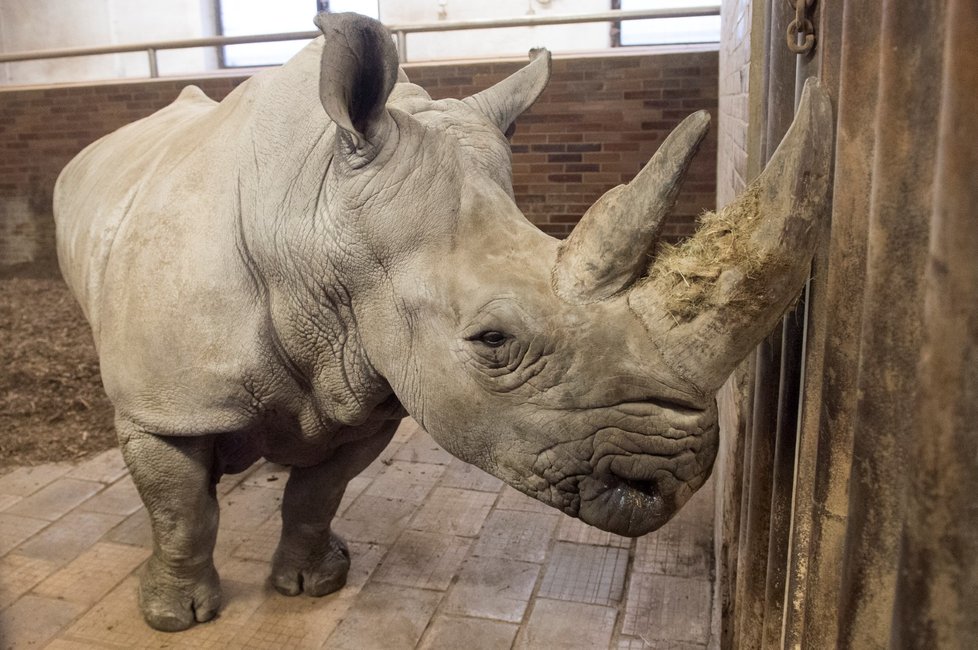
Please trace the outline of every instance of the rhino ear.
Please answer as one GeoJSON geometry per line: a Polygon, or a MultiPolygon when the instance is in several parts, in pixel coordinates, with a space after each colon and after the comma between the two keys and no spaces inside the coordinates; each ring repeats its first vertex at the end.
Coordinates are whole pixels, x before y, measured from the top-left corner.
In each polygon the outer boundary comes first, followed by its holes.
{"type": "Polygon", "coordinates": [[[511,137],[511,129],[517,117],[531,106],[542,93],[549,81],[551,70],[551,54],[547,49],[539,48],[530,51],[531,62],[521,69],[488,89],[464,99],[463,102],[484,114],[504,133],[511,137]]]}
{"type": "Polygon", "coordinates": [[[386,102],[398,78],[398,56],[390,35],[380,22],[355,13],[328,14],[320,12],[313,21],[324,35],[319,89],[322,104],[327,114],[341,130],[345,146],[351,157],[364,164],[374,157],[389,133],[392,119],[386,108],[386,102]]]}

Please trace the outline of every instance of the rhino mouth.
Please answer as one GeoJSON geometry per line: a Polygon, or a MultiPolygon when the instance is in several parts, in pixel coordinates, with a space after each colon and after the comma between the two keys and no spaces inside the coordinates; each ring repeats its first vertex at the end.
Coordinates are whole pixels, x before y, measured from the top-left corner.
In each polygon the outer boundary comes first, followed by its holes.
{"type": "Polygon", "coordinates": [[[693,489],[682,483],[671,494],[664,491],[662,481],[653,479],[642,479],[625,477],[612,473],[584,478],[579,485],[580,505],[577,516],[586,523],[619,535],[633,537],[643,535],[659,528],[671,519],[685,500],[680,495],[685,492],[691,494],[693,489]]]}
{"type": "Polygon", "coordinates": [[[616,534],[632,537],[652,532],[667,523],[706,480],[711,472],[716,452],[717,430],[714,409],[690,411],[682,416],[688,426],[683,432],[673,429],[670,435],[630,434],[631,450],[623,449],[621,442],[613,452],[603,454],[589,463],[590,472],[583,476],[577,485],[577,516],[586,523],[616,534]]]}

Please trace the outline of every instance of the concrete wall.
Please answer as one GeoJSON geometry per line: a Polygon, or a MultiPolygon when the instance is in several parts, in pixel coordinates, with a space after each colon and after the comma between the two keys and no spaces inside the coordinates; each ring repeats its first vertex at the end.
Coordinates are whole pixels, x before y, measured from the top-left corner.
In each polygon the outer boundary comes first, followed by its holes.
{"type": "MultiPolygon", "coordinates": [[[[717,113],[717,52],[707,51],[662,55],[615,55],[554,60],[552,81],[538,103],[518,120],[513,143],[514,185],[519,206],[533,223],[554,236],[565,236],[592,202],[609,188],[632,179],[673,127],[686,115],[702,108],[717,113]]],[[[39,269],[55,270],[51,200],[52,187],[61,168],[88,143],[171,102],[186,83],[194,82],[216,99],[223,98],[244,76],[99,84],[75,87],[0,90],[0,265],[31,263],[39,269]]],[[[463,96],[485,88],[521,67],[524,61],[407,66],[407,73],[437,98],[463,96]]],[[[692,232],[696,215],[714,206],[716,139],[709,136],[693,165],[672,218],[664,225],[667,238],[675,240],[692,232]]]]}
{"type": "MultiPolygon", "coordinates": [[[[0,4],[0,51],[4,53],[74,47],[90,47],[146,41],[188,38],[215,33],[214,3],[208,0],[169,0],[165,2],[136,2],[129,0],[3,0],[0,4]]],[[[148,58],[144,53],[133,53],[0,64],[0,83],[21,84],[70,82],[118,77],[149,77],[148,58]]],[[[166,75],[197,73],[216,68],[217,60],[213,49],[193,49],[162,51],[158,55],[160,73],[166,75]]]]}

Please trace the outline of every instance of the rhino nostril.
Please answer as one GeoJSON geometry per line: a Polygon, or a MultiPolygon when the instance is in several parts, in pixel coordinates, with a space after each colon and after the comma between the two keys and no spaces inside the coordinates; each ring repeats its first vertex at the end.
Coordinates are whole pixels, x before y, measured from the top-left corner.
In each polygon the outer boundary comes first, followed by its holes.
{"type": "Polygon", "coordinates": [[[643,481],[621,478],[620,480],[629,487],[653,499],[658,499],[662,496],[657,484],[655,481],[643,481]]]}

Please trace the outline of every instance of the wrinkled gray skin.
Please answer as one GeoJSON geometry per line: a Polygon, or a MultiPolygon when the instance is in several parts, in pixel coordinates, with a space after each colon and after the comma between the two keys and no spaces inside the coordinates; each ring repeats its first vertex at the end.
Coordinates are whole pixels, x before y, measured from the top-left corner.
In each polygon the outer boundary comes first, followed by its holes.
{"type": "MultiPolygon", "coordinates": [[[[180,630],[215,616],[221,601],[212,555],[219,517],[214,485],[223,472],[239,472],[261,457],[293,467],[284,495],[282,536],[273,560],[272,583],[281,593],[323,595],[342,587],[349,566],[348,551],[329,526],[347,483],[381,452],[402,417],[410,413],[445,449],[543,502],[605,530],[634,537],[656,529],[673,515],[709,475],[717,447],[716,390],[735,365],[772,326],[803,283],[814,240],[808,234],[817,201],[796,198],[824,194],[822,162],[783,153],[784,181],[770,187],[768,238],[793,264],[781,286],[756,289],[767,302],[743,317],[718,307],[690,322],[661,318],[653,305],[655,286],[642,280],[656,233],[709,121],[702,112],[685,121],[634,183],[608,193],[563,245],[530,225],[514,205],[506,130],[542,91],[550,74],[547,52],[510,78],[469,99],[434,101],[397,71],[396,53],[379,23],[351,15],[318,16],[324,34],[282,68],[256,75],[217,105],[191,86],[173,104],[94,143],[68,165],[57,182],[55,204],[60,264],[93,329],[125,459],[151,517],[155,545],[139,594],[144,617],[157,630],[180,630]]],[[[816,139],[811,124],[800,128],[795,147],[816,139]]],[[[819,94],[811,115],[829,110],[819,94]]]]}

